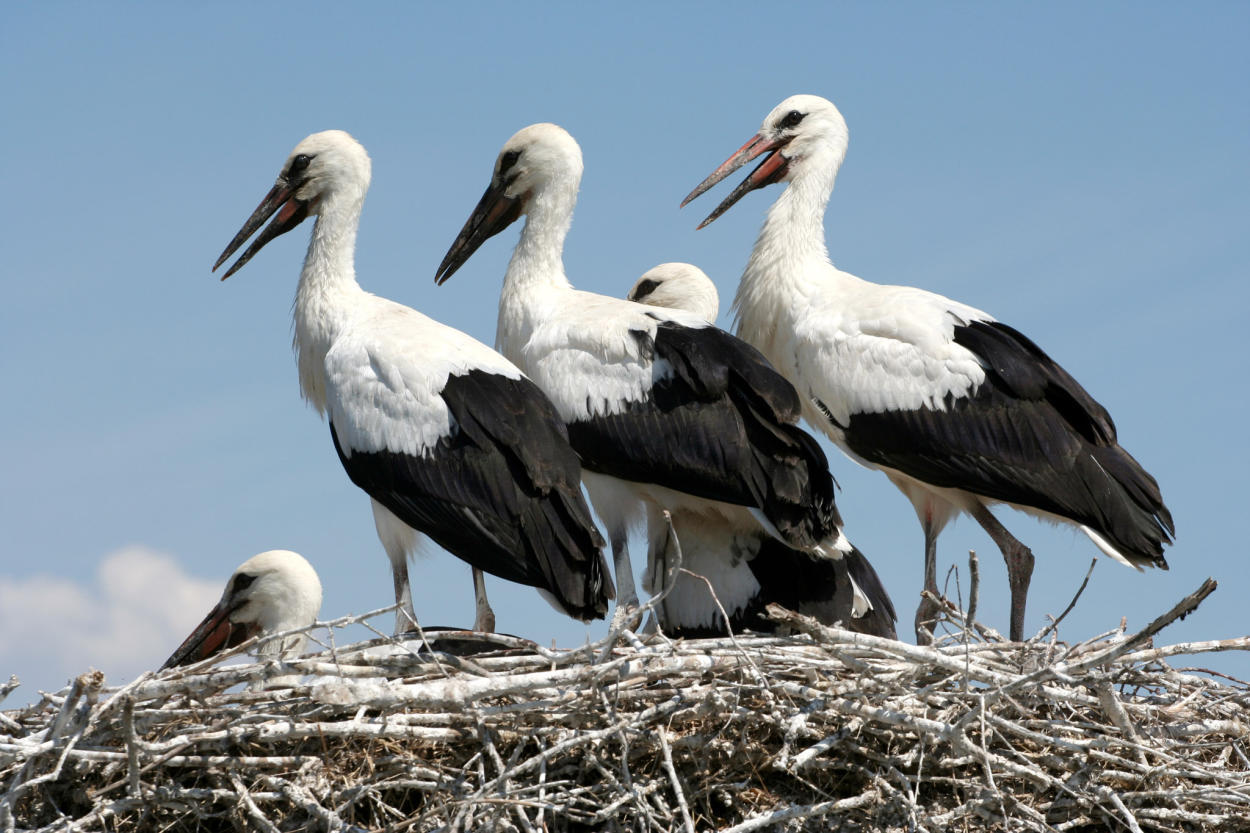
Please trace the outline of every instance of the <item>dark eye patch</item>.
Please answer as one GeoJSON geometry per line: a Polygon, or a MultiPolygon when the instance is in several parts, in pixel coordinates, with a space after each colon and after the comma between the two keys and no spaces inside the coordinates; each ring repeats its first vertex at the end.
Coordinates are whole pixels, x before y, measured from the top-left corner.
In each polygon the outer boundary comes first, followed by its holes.
{"type": "Polygon", "coordinates": [[[258,576],[242,573],[238,573],[233,580],[228,595],[232,597],[236,596],[254,583],[258,576]]]}
{"type": "Polygon", "coordinates": [[[502,155],[499,162],[499,174],[502,176],[511,168],[515,165],[521,155],[521,150],[511,150],[502,155]]]}
{"type": "Polygon", "coordinates": [[[649,296],[661,283],[653,279],[647,279],[640,282],[637,286],[633,294],[632,299],[638,301],[649,296]]]}
{"type": "Polygon", "coordinates": [[[806,114],[793,109],[783,117],[778,123],[778,127],[782,129],[789,129],[798,125],[804,118],[806,114]]]}

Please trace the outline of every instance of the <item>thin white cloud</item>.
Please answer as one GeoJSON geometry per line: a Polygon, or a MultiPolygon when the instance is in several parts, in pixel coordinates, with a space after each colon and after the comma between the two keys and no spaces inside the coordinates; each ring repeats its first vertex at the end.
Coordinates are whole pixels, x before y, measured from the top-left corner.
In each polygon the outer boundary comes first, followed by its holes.
{"type": "Polygon", "coordinates": [[[188,575],[172,556],[141,546],[129,546],[111,553],[100,561],[94,583],[44,573],[18,579],[0,576],[0,680],[16,673],[24,685],[11,699],[21,702],[36,699],[36,689],[55,689],[92,667],[104,671],[108,685],[120,684],[161,663],[219,599],[226,578],[206,580],[188,575]]]}

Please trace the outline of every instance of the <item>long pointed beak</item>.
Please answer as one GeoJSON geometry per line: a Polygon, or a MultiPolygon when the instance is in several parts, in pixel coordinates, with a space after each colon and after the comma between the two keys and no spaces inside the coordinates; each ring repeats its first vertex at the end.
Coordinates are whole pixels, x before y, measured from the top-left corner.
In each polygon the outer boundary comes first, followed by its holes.
{"type": "Polygon", "coordinates": [[[438,267],[435,277],[436,284],[441,285],[455,273],[458,269],[486,240],[505,229],[520,217],[523,206],[522,197],[510,197],[506,195],[507,182],[505,181],[489,186],[438,267]]]}
{"type": "Polygon", "coordinates": [[[223,281],[237,271],[271,240],[296,227],[309,215],[309,204],[293,198],[294,188],[280,181],[269,192],[222,253],[214,264],[212,271],[216,271],[269,217],[277,213],[275,218],[221,277],[223,281]]]}
{"type": "Polygon", "coordinates": [[[749,162],[767,153],[772,153],[741,183],[734,190],[697,228],[702,229],[720,216],[748,192],[779,181],[785,174],[789,160],[779,151],[784,143],[779,139],[770,140],[757,133],[688,194],[681,203],[683,207],[749,162]]]}
{"type": "Polygon", "coordinates": [[[161,667],[162,670],[177,666],[192,664],[240,644],[260,632],[259,623],[232,623],[229,617],[236,607],[218,603],[161,667]]]}

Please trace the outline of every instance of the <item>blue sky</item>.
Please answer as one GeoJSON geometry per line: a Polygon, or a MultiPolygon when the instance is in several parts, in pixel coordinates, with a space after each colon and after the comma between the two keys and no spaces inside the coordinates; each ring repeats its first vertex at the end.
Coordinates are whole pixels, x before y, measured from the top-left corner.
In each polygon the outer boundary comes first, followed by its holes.
{"type": "MultiPolygon", "coordinates": [[[[485,186],[499,146],[526,123],[557,121],[581,142],[587,167],[565,268],[578,287],[621,295],[646,268],[669,259],[696,262],[717,281],[726,308],[774,188],[752,194],[705,231],[694,231],[721,191],[679,212],[679,199],[754,132],[774,104],[794,92],[823,94],[841,108],[852,140],[826,219],[830,252],[840,267],[876,282],[914,284],[982,308],[1031,335],[1112,411],[1124,445],[1158,478],[1179,527],[1169,572],[1137,573],[1101,558],[1085,597],[1061,630],[1073,642],[1127,622],[1138,628],[1211,575],[1222,587],[1197,613],[1163,634],[1166,642],[1250,634],[1239,484],[1248,460],[1246,421],[1250,112],[1249,7],[1242,4],[655,4],[452,4],[8,4],[0,14],[1,243],[6,267],[0,317],[4,472],[0,484],[0,677],[21,676],[20,702],[93,665],[115,683],[162,662],[242,560],[266,548],[297,549],[317,567],[325,585],[324,619],[390,602],[390,577],[365,498],[343,475],[324,423],[298,397],[289,315],[308,228],[278,239],[224,285],[208,268],[267,190],[290,149],[309,132],[348,129],[371,151],[374,179],[358,237],[357,270],[362,285],[493,343],[498,288],[517,232],[494,238],[442,289],[432,273],[485,186]]],[[[829,449],[849,535],[881,570],[909,632],[921,579],[922,534],[908,503],[886,480],[829,449]]],[[[1064,609],[1096,550],[1084,537],[1004,510],[999,518],[1038,555],[1027,628],[1064,609]]],[[[473,616],[468,566],[435,549],[413,567],[417,610],[426,624],[468,624],[473,616]]],[[[567,646],[602,633],[554,613],[531,589],[491,582],[500,630],[567,646]]],[[[1006,630],[1006,574],[991,542],[966,518],[943,533],[939,553],[942,570],[976,548],[984,566],[982,619],[1006,630]]],[[[1201,664],[1250,677],[1250,657],[1221,654],[1201,664]]]]}

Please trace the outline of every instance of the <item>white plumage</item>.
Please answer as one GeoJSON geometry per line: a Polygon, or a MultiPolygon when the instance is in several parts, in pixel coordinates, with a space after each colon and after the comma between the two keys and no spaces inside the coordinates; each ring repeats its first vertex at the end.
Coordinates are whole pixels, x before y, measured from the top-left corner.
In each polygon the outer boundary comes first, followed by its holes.
{"type": "MultiPolygon", "coordinates": [[[[231,576],[219,602],[162,666],[166,668],[194,663],[236,646],[254,636],[268,636],[310,626],[315,623],[322,601],[322,587],[315,569],[298,553],[285,550],[273,550],[261,553],[245,561],[231,576]]],[[[297,657],[304,651],[306,634],[295,634],[283,639],[270,641],[259,648],[258,655],[287,658],[297,657]]]]}
{"type": "Polygon", "coordinates": [[[496,161],[491,183],[437,271],[436,281],[444,281],[485,241],[525,213],[527,219],[508,268],[501,297],[496,344],[550,396],[569,427],[570,440],[582,457],[586,488],[609,533],[615,556],[617,581],[626,610],[637,600],[625,540],[641,500],[667,507],[716,512],[740,525],[755,517],[765,528],[796,546],[837,556],[843,547],[827,463],[817,444],[797,427],[798,399],[791,387],[753,349],[690,313],[657,309],[573,289],[563,270],[562,253],[582,173],[581,150],[570,135],[557,125],[537,124],[521,130],[506,143],[496,161]]]}
{"type": "MultiPolygon", "coordinates": [[[[549,401],[515,366],[485,345],[412,309],[363,291],[354,278],[354,244],[372,167],[366,151],[347,132],[327,131],[308,136],[292,151],[274,187],[217,261],[216,269],[273,214],[275,218],[222,277],[229,277],[269,241],[299,224],[309,213],[317,216],[295,297],[295,345],[302,394],[328,420],[339,456],[350,478],[372,497],[376,529],[391,562],[397,604],[396,632],[404,631],[415,621],[406,562],[421,532],[479,569],[538,588],[559,610],[582,619],[602,616],[613,593],[599,539],[580,491],[577,458],[549,401]]],[[[474,575],[479,629],[494,628],[479,573],[474,575]]]]}
{"type": "Polygon", "coordinates": [[[410,308],[364,292],[360,298],[365,314],[335,340],[316,369],[324,369],[325,403],[310,399],[319,412],[328,415],[343,443],[354,451],[375,452],[388,451],[421,457],[454,430],[455,421],[441,393],[449,379],[478,369],[509,379],[521,379],[521,372],[497,353],[463,333],[439,323],[410,308]]]}
{"type": "MultiPolygon", "coordinates": [[[[819,96],[801,95],[788,98],[770,112],[759,132],[686,197],[685,204],[752,159],[769,154],[699,227],[708,224],[749,191],[777,182],[789,183],[771,208],[744,271],[735,300],[739,335],[759,348],[796,385],[805,401],[804,415],[858,462],[883,470],[912,501],[926,537],[926,588],[936,593],[935,544],[942,527],[958,512],[971,513],[1003,550],[1012,584],[1012,637],[1021,638],[1032,554],[989,513],[988,506],[999,501],[1083,529],[1104,552],[1127,564],[1167,567],[1161,551],[1174,529],[1155,482],[1118,444],[1110,416],[1075,380],[1026,337],[981,311],[916,287],[876,285],[833,267],[824,243],[823,213],[847,148],[847,126],[834,105],[819,96]]],[[[935,608],[923,604],[917,615],[917,635],[925,639],[935,608]]]]}
{"type": "Polygon", "coordinates": [[[627,300],[658,307],[682,310],[692,313],[708,323],[715,323],[719,315],[719,295],[713,281],[699,268],[692,264],[680,262],[667,262],[651,268],[636,281],[626,296],[627,300]]]}
{"type": "Polygon", "coordinates": [[[566,423],[621,413],[629,403],[639,401],[649,393],[656,379],[666,378],[670,371],[662,365],[658,372],[647,352],[649,343],[654,341],[661,320],[669,320],[694,329],[705,327],[705,322],[681,313],[650,317],[642,310],[617,299],[565,287],[565,293],[526,293],[514,284],[505,284],[496,339],[502,352],[522,363],[530,377],[551,396],[566,423]],[[558,309],[562,315],[549,314],[558,309]]]}

